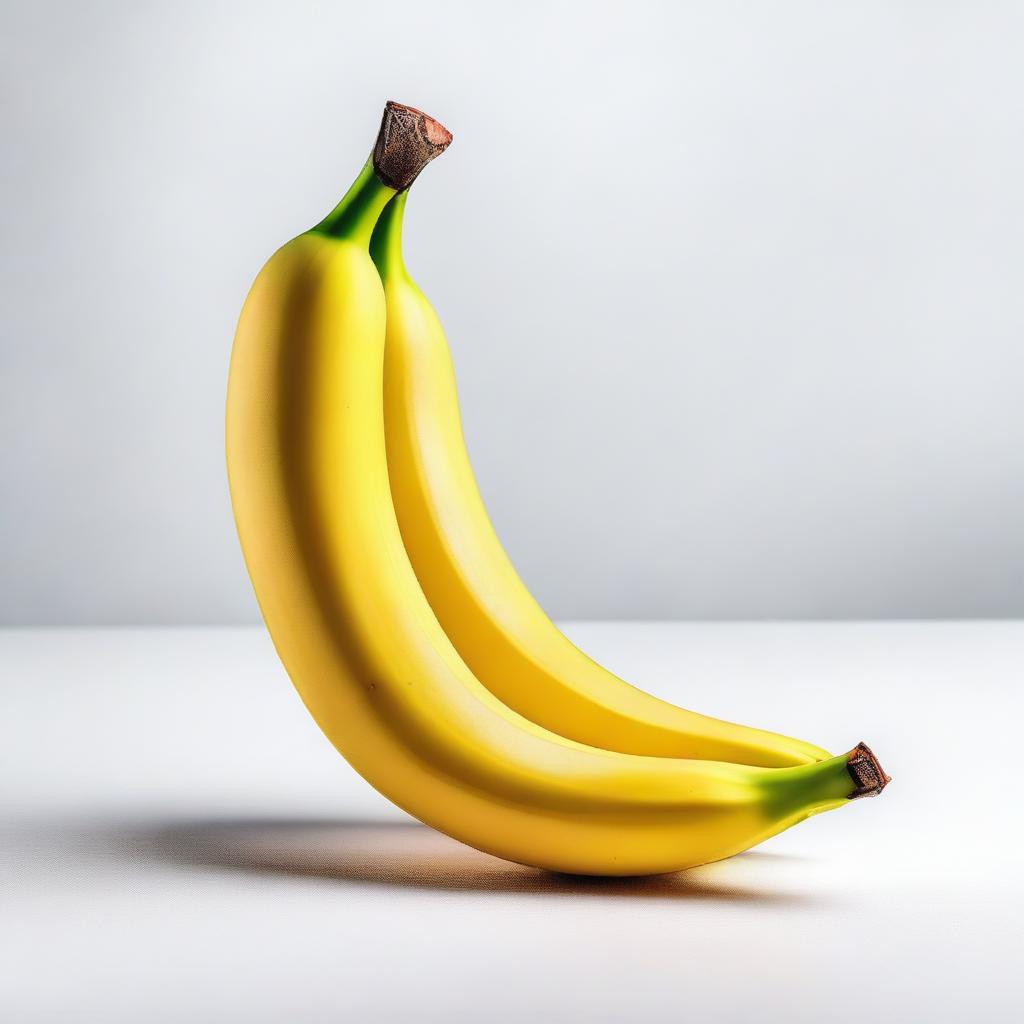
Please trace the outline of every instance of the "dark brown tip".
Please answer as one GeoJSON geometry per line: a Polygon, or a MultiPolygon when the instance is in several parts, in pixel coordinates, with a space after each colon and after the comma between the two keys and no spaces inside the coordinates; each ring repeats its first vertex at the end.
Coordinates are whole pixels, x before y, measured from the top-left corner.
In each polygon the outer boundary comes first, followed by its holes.
{"type": "Polygon", "coordinates": [[[868,746],[861,742],[848,755],[847,769],[856,786],[854,792],[850,794],[849,799],[878,795],[891,780],[882,768],[878,760],[868,746]]]}
{"type": "Polygon", "coordinates": [[[452,141],[452,134],[432,117],[410,106],[388,101],[385,108],[379,133],[373,154],[373,165],[378,176],[386,185],[399,191],[408,188],[426,165],[445,150],[452,141]]]}

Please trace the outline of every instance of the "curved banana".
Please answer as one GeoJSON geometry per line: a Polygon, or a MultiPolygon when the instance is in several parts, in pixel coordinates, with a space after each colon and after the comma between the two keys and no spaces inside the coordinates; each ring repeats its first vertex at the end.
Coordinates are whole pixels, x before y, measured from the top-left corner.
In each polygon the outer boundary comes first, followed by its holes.
{"type": "Polygon", "coordinates": [[[259,273],[242,310],[232,354],[226,420],[230,488],[238,532],[258,601],[279,655],[304,702],[322,730],[359,773],[385,796],[426,823],[472,846],[514,861],[566,872],[624,875],[671,871],[735,854],[817,811],[837,807],[884,784],[873,757],[863,751],[806,766],[780,769],[636,756],[587,747],[548,732],[510,710],[481,685],[461,660],[422,593],[402,542],[388,484],[383,415],[384,293],[367,248],[374,221],[396,188],[405,187],[426,155],[448,143],[443,129],[417,112],[389,104],[381,134],[386,139],[335,211],[320,225],[283,246],[259,273]],[[395,173],[391,157],[396,150],[422,154],[402,174],[395,173]]]}
{"type": "Polygon", "coordinates": [[[371,253],[383,281],[387,307],[384,392],[387,453],[392,493],[405,546],[422,587],[440,623],[465,662],[483,684],[512,709],[545,728],[590,745],[628,753],[673,757],[703,758],[770,767],[805,764],[831,757],[827,751],[802,741],[704,716],[669,704],[626,683],[587,657],[554,626],[517,574],[491,524],[475,481],[463,438],[453,365],[443,329],[432,307],[406,271],[400,243],[407,192],[401,192],[385,208],[371,241],[371,253]]]}

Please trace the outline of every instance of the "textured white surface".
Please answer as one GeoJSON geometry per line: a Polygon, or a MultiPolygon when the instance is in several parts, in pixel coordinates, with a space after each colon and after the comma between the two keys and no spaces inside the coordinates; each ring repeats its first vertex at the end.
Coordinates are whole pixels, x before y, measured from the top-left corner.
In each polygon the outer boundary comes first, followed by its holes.
{"type": "Polygon", "coordinates": [[[376,795],[338,758],[307,717],[260,629],[0,632],[0,897],[0,1017],[15,1024],[63,1020],[115,1022],[556,1021],[946,1021],[1011,1019],[1019,1012],[1022,895],[1019,749],[1024,643],[1023,624],[672,625],[595,623],[570,627],[571,634],[597,657],[654,691],[720,714],[785,729],[839,750],[867,739],[895,779],[883,797],[814,819],[742,857],[682,875],[636,881],[582,881],[546,875],[478,854],[410,822],[376,795]]]}

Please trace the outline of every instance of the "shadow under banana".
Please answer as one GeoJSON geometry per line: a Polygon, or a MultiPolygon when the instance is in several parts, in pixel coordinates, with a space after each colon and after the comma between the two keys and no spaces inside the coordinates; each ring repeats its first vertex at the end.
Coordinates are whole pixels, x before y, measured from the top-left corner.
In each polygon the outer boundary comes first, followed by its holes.
{"type": "Polygon", "coordinates": [[[765,891],[761,886],[767,866],[800,860],[789,856],[755,852],[683,872],[634,878],[607,878],[559,874],[511,863],[475,850],[418,823],[273,819],[255,820],[174,822],[123,833],[134,856],[187,867],[211,867],[251,873],[279,874],[386,886],[457,892],[707,900],[772,905],[819,905],[822,897],[798,893],[765,891]]]}

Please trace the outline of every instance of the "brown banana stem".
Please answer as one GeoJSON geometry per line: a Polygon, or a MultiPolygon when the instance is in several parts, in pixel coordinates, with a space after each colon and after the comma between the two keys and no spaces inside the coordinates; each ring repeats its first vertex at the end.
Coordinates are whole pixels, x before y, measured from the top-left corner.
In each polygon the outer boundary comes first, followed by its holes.
{"type": "Polygon", "coordinates": [[[385,107],[382,122],[373,154],[373,164],[376,174],[384,184],[398,191],[407,189],[427,164],[442,153],[452,142],[452,134],[435,119],[415,108],[388,100],[385,107]]]}
{"type": "Polygon", "coordinates": [[[882,768],[877,758],[866,744],[861,741],[849,754],[847,769],[857,788],[850,795],[849,799],[878,795],[891,780],[882,768]]]}

